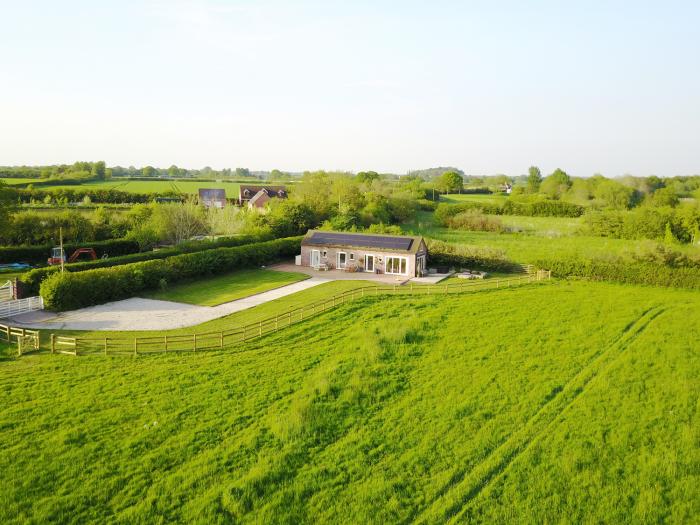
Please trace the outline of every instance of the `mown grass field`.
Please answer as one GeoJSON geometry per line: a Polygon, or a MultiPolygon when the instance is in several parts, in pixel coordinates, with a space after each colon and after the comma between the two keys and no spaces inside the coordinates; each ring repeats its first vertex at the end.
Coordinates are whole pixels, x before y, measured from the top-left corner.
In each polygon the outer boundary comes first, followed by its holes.
{"type": "Polygon", "coordinates": [[[358,300],[235,351],[119,358],[38,355],[0,362],[0,386],[6,397],[0,409],[0,520],[5,523],[45,522],[332,523],[550,522],[691,523],[700,515],[700,347],[700,297],[693,292],[572,281],[454,296],[410,296],[358,300]]]}
{"type": "Polygon", "coordinates": [[[205,306],[213,306],[273,289],[307,279],[308,275],[300,273],[256,269],[236,271],[232,273],[175,285],[144,295],[149,298],[187,303],[205,306]]]}

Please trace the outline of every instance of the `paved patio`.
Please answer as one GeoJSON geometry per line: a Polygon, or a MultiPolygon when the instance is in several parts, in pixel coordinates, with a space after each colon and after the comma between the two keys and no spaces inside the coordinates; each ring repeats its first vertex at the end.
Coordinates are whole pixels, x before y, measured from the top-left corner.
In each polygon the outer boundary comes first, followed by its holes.
{"type": "Polygon", "coordinates": [[[312,277],[321,278],[329,280],[363,280],[385,284],[402,284],[410,280],[408,276],[403,276],[384,274],[378,274],[367,272],[348,272],[341,270],[316,270],[310,267],[300,266],[295,265],[294,262],[285,262],[268,266],[267,269],[289,272],[303,273],[312,277]]]}

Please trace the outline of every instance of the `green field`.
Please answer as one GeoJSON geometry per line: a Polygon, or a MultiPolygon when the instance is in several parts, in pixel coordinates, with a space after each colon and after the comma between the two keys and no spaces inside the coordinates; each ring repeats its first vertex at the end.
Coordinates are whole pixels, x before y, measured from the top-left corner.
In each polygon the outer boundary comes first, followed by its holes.
{"type": "MultiPolygon", "coordinates": [[[[143,180],[113,179],[104,181],[88,181],[79,185],[38,186],[37,188],[48,190],[59,189],[103,189],[107,190],[112,189],[136,193],[158,193],[173,192],[194,194],[201,188],[224,188],[228,198],[238,198],[240,182],[223,181],[218,182],[191,180],[157,180],[149,181],[143,180]]],[[[8,181],[15,180],[18,184],[20,180],[30,183],[37,181],[35,180],[23,179],[2,179],[8,181]]],[[[262,184],[256,180],[251,180],[249,184],[262,184]]]]}
{"type": "Polygon", "coordinates": [[[6,398],[0,409],[0,471],[0,518],[5,523],[46,522],[335,523],[441,523],[449,520],[514,523],[575,522],[606,523],[693,522],[700,513],[700,347],[700,296],[691,292],[574,281],[454,296],[406,296],[360,299],[234,351],[118,358],[36,355],[0,362],[0,383],[6,398]]]}
{"type": "Polygon", "coordinates": [[[446,194],[440,196],[439,202],[441,202],[453,204],[467,202],[479,202],[493,204],[504,203],[509,197],[504,194],[446,194]]]}
{"type": "Polygon", "coordinates": [[[175,285],[149,294],[145,296],[154,299],[173,301],[206,306],[214,306],[307,279],[308,275],[299,273],[254,269],[252,270],[242,270],[228,274],[175,285]]]}
{"type": "MultiPolygon", "coordinates": [[[[510,260],[522,263],[534,263],[539,260],[552,258],[552,256],[589,258],[623,254],[635,251],[644,241],[589,236],[577,234],[580,218],[497,216],[503,223],[520,231],[499,233],[450,229],[435,225],[432,212],[419,212],[415,220],[402,226],[407,233],[419,235],[456,244],[463,244],[503,250],[510,260]]],[[[700,254],[700,246],[676,245],[674,250],[700,254]]]]}

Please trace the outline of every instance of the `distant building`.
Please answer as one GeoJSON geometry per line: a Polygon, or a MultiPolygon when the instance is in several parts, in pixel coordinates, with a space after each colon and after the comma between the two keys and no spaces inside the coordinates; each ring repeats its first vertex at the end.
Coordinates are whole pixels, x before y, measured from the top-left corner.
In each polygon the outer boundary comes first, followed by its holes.
{"type": "Polygon", "coordinates": [[[226,204],[226,195],[224,189],[211,189],[199,188],[199,203],[208,208],[224,208],[226,204]]]}
{"type": "Polygon", "coordinates": [[[505,183],[501,188],[502,191],[507,194],[511,194],[512,190],[512,184],[508,183],[505,183]]]}
{"type": "Polygon", "coordinates": [[[248,204],[253,198],[257,196],[255,203],[252,207],[262,208],[271,198],[287,198],[286,186],[268,186],[246,185],[241,185],[239,188],[239,202],[241,205],[248,204]],[[258,195],[262,190],[263,194],[258,195]]]}

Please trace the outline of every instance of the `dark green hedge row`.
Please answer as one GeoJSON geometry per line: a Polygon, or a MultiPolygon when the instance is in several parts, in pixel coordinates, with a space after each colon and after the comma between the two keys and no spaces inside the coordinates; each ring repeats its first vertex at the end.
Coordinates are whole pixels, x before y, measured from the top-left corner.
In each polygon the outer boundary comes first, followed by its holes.
{"type": "Polygon", "coordinates": [[[552,275],[556,277],[583,277],[595,280],[634,284],[696,289],[700,289],[700,268],[694,267],[674,268],[656,264],[622,261],[611,261],[576,259],[548,259],[537,261],[537,266],[552,271],[552,275]]]}
{"type": "Polygon", "coordinates": [[[182,198],[177,192],[139,193],[129,192],[113,189],[93,189],[85,187],[78,187],[75,189],[69,188],[47,189],[11,189],[15,194],[14,200],[24,203],[30,203],[32,200],[36,202],[43,202],[48,195],[54,200],[64,200],[68,202],[81,202],[86,196],[89,197],[92,203],[115,204],[136,203],[148,203],[158,198],[182,198]]]}
{"type": "Polygon", "coordinates": [[[491,203],[469,202],[454,204],[443,203],[438,206],[435,213],[435,219],[438,224],[447,225],[448,219],[458,214],[472,210],[479,210],[484,214],[501,215],[536,216],[543,217],[547,216],[560,217],[580,217],[586,209],[582,206],[566,202],[550,200],[525,201],[524,202],[508,200],[502,203],[491,203]]]}
{"type": "Polygon", "coordinates": [[[521,270],[521,266],[507,259],[503,251],[488,248],[454,244],[433,240],[428,240],[428,262],[430,267],[439,266],[447,266],[453,268],[466,268],[490,271],[511,272],[521,270]]]}
{"type": "MultiPolygon", "coordinates": [[[[71,272],[79,272],[93,269],[110,267],[144,261],[161,259],[185,253],[191,253],[225,247],[232,247],[270,240],[272,235],[266,234],[259,235],[247,235],[235,237],[227,237],[209,241],[194,241],[183,243],[176,247],[162,249],[155,251],[136,253],[92,261],[87,261],[66,265],[65,270],[71,272]]],[[[22,275],[21,279],[28,293],[35,295],[39,293],[41,282],[48,276],[60,270],[57,266],[34,269],[22,275]]]]}
{"type": "Polygon", "coordinates": [[[258,266],[298,254],[302,237],[292,237],[235,247],[214,249],[193,253],[183,254],[161,259],[78,272],[57,273],[50,276],[41,283],[40,289],[46,308],[57,311],[69,310],[131,297],[144,290],[156,289],[163,283],[170,284],[189,279],[228,272],[238,269],[258,266]]]}
{"type": "MultiPolygon", "coordinates": [[[[43,245],[39,246],[14,246],[0,247],[0,263],[13,263],[46,264],[47,260],[51,255],[51,251],[54,245],[43,245]]],[[[69,258],[74,250],[80,247],[92,247],[100,258],[105,252],[111,257],[134,253],[139,251],[139,246],[137,242],[125,239],[112,239],[112,240],[89,242],[80,244],[69,243],[64,245],[65,251],[69,258]]]]}

